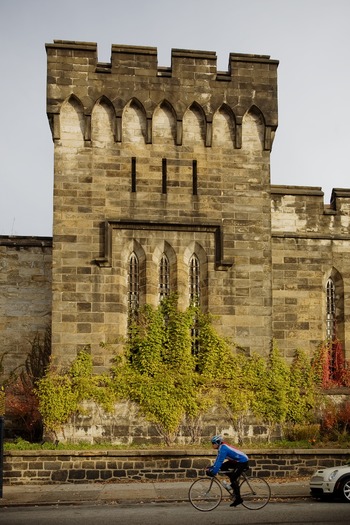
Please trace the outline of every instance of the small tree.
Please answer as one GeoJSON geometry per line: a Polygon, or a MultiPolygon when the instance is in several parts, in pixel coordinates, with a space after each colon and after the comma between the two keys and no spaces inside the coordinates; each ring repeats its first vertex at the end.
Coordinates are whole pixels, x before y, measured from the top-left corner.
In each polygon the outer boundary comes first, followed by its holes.
{"type": "Polygon", "coordinates": [[[258,378],[259,374],[260,366],[264,367],[264,361],[256,353],[251,357],[247,357],[242,354],[238,354],[231,359],[231,363],[230,372],[227,377],[226,384],[226,392],[224,402],[225,406],[229,413],[235,429],[238,435],[238,442],[242,444],[245,432],[245,427],[248,417],[252,414],[257,398],[256,399],[257,386],[260,382],[258,378]]]}
{"type": "Polygon", "coordinates": [[[344,353],[340,340],[326,340],[319,346],[314,355],[312,361],[312,365],[316,383],[320,388],[325,389],[340,387],[345,386],[350,388],[350,364],[345,360],[344,353]]]}
{"type": "Polygon", "coordinates": [[[20,437],[30,441],[41,441],[43,429],[42,418],[39,410],[38,401],[34,391],[38,381],[45,375],[49,364],[51,352],[51,330],[48,326],[43,334],[36,334],[30,343],[31,349],[26,358],[25,362],[10,373],[5,382],[6,415],[11,419],[14,433],[20,437]]]}
{"type": "Polygon", "coordinates": [[[290,384],[288,394],[288,406],[286,418],[289,423],[296,424],[300,424],[310,422],[310,419],[314,417],[314,410],[317,398],[313,370],[310,361],[302,350],[296,350],[294,358],[290,370],[290,384]]]}
{"type": "Polygon", "coordinates": [[[108,375],[94,375],[91,355],[86,350],[82,350],[78,355],[69,368],[61,373],[48,369],[46,375],[37,382],[34,391],[37,397],[40,411],[46,431],[55,433],[75,414],[80,412],[84,413],[83,405],[84,401],[92,400],[99,404],[107,411],[113,410],[116,397],[108,375]]]}
{"type": "Polygon", "coordinates": [[[262,380],[258,390],[257,390],[253,406],[255,415],[261,418],[268,426],[268,438],[271,439],[271,435],[277,424],[283,423],[286,419],[288,408],[288,395],[290,387],[290,377],[289,368],[285,360],[280,353],[274,341],[267,362],[266,372],[263,377],[266,381],[262,380]]]}

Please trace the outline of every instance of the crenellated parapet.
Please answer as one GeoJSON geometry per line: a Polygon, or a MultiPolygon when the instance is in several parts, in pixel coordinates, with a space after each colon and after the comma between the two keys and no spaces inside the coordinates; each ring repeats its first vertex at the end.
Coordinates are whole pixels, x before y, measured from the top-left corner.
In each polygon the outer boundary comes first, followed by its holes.
{"type": "Polygon", "coordinates": [[[335,188],[332,192],[330,205],[324,205],[324,194],[321,187],[297,186],[278,186],[272,185],[271,193],[272,235],[276,237],[286,237],[324,239],[350,239],[350,190],[335,188]]]}
{"type": "Polygon", "coordinates": [[[47,111],[54,141],[60,139],[59,115],[63,104],[72,97],[81,108],[83,116],[84,138],[89,143],[91,136],[91,116],[95,106],[102,101],[110,107],[114,116],[113,133],[116,142],[122,142],[122,117],[126,107],[132,101],[144,113],[147,124],[146,143],[152,143],[152,119],[157,108],[164,104],[174,116],[176,127],[175,145],[182,145],[182,121],[187,110],[194,107],[202,114],[205,121],[205,145],[211,147],[214,115],[223,109],[234,122],[236,148],[240,148],[242,141],[242,121],[247,112],[252,111],[260,115],[264,126],[264,149],[270,151],[278,122],[277,109],[277,70],[278,62],[265,55],[230,54],[227,72],[217,71],[217,57],[215,52],[173,49],[171,55],[171,67],[158,67],[157,48],[152,47],[111,45],[111,63],[99,63],[97,57],[97,47],[95,43],[56,40],[53,44],[46,45],[48,63],[47,84],[47,111]]]}

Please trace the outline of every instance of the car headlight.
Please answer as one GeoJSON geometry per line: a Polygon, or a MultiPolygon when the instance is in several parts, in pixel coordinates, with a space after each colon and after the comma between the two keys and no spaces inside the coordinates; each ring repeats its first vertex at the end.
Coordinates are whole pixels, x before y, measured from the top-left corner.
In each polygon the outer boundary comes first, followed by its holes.
{"type": "Polygon", "coordinates": [[[328,481],[332,481],[336,476],[338,474],[338,470],[334,470],[328,477],[328,481]]]}

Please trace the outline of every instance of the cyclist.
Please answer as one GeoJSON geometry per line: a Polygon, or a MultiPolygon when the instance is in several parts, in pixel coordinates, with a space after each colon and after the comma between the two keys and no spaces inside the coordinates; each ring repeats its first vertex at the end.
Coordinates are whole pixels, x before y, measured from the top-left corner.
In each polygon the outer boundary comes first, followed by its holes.
{"type": "Polygon", "coordinates": [[[241,497],[238,479],[242,472],[248,470],[249,466],[249,459],[247,455],[241,451],[226,443],[220,435],[215,435],[211,440],[214,449],[218,451],[217,457],[213,465],[206,470],[207,475],[211,476],[215,476],[219,470],[224,471],[232,471],[227,473],[227,475],[231,482],[231,486],[235,495],[235,500],[229,505],[235,507],[239,505],[243,502],[241,497]]]}

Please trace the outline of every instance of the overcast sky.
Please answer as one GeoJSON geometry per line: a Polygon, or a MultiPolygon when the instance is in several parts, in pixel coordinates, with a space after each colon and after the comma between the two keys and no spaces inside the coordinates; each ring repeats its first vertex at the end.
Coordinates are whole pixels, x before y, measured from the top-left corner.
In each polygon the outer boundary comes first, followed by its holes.
{"type": "Polygon", "coordinates": [[[206,50],[217,52],[219,70],[227,71],[229,52],[269,55],[280,62],[278,70],[279,102],[279,123],[271,159],[271,183],[275,184],[321,186],[325,194],[325,203],[329,202],[332,188],[350,188],[350,168],[348,158],[350,147],[350,0],[4,0],[0,0],[0,59],[1,71],[0,94],[0,235],[52,236],[53,145],[46,115],[46,59],[45,44],[57,39],[97,42],[99,61],[110,62],[111,44],[154,46],[158,48],[158,66],[170,66],[171,48],[206,50]]]}

